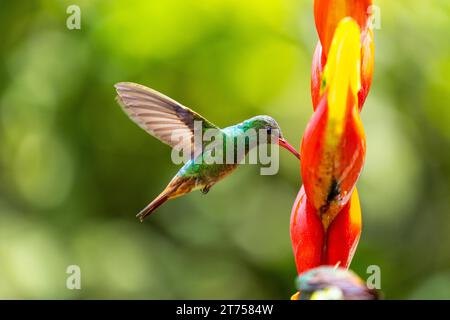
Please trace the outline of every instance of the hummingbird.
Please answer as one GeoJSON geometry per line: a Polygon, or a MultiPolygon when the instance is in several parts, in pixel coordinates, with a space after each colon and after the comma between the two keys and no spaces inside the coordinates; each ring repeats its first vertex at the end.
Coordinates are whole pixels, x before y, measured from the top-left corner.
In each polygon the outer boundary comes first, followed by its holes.
{"type": "Polygon", "coordinates": [[[195,190],[200,190],[204,194],[208,193],[212,186],[236,170],[240,162],[251,149],[259,145],[260,140],[254,135],[247,135],[251,128],[256,131],[264,130],[269,138],[266,143],[277,144],[286,149],[300,160],[300,155],[283,137],[278,123],[270,116],[260,115],[246,120],[238,124],[221,129],[194,111],[161,93],[142,85],[129,82],[121,82],[114,85],[117,92],[116,99],[126,114],[137,124],[148,133],[176,150],[189,150],[189,158],[183,166],[172,179],[164,190],[137,215],[141,222],[154,211],[168,200],[182,196],[195,190]],[[214,143],[217,137],[221,136],[223,143],[222,149],[213,149],[209,147],[213,142],[202,141],[199,149],[195,136],[197,123],[201,124],[202,133],[209,129],[214,130],[218,133],[214,139],[214,143]],[[228,149],[234,148],[233,161],[212,162],[204,161],[213,155],[224,158],[227,153],[228,149]],[[245,142],[245,147],[239,158],[235,157],[237,145],[230,146],[229,141],[236,141],[240,139],[245,142]],[[175,132],[182,139],[174,139],[175,132]]]}
{"type": "Polygon", "coordinates": [[[380,295],[377,290],[368,288],[361,278],[360,278],[353,272],[344,268],[329,266],[322,266],[310,270],[300,275],[297,279],[297,285],[298,293],[291,298],[293,300],[380,300],[380,295]]]}

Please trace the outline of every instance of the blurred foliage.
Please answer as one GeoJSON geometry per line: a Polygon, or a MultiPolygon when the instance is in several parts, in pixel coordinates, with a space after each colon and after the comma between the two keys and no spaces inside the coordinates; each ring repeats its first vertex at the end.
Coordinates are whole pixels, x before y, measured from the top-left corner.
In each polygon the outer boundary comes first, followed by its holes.
{"type": "MultiPolygon", "coordinates": [[[[178,169],[170,162],[170,149],[135,126],[115,104],[113,84],[120,81],[134,81],[153,87],[186,104],[220,126],[228,126],[260,113],[276,117],[288,139],[297,146],[312,111],[309,90],[310,65],[316,37],[312,13],[312,0],[255,1],[218,0],[42,1],[1,1],[0,26],[3,31],[0,49],[0,298],[289,298],[294,291],[295,268],[288,234],[291,207],[300,185],[299,165],[292,156],[282,151],[280,173],[275,176],[260,176],[257,166],[246,166],[213,188],[206,198],[197,192],[168,203],[142,225],[134,215],[161,191],[178,169]],[[74,2],[81,7],[82,30],[66,29],[66,7],[74,2]],[[82,272],[82,290],[66,290],[67,265],[78,264],[82,272]]],[[[359,185],[365,229],[351,268],[365,278],[367,265],[380,265],[385,298],[450,298],[450,83],[447,78],[450,71],[450,3],[446,0],[380,1],[382,25],[376,32],[376,63],[374,84],[362,114],[368,141],[367,161],[359,185]]]]}

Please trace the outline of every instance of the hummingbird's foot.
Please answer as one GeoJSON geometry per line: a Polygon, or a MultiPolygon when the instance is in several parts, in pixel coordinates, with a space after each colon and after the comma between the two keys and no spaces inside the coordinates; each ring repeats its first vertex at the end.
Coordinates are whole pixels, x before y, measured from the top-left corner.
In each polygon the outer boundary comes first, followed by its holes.
{"type": "Polygon", "coordinates": [[[208,193],[211,187],[211,186],[208,185],[206,186],[202,189],[201,188],[201,192],[205,195],[208,193]]]}

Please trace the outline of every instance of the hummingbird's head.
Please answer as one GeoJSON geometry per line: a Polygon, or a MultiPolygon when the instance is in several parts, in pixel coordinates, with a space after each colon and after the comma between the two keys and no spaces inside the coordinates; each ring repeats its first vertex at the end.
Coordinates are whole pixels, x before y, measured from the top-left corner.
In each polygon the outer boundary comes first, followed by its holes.
{"type": "Polygon", "coordinates": [[[253,129],[257,131],[262,130],[266,130],[268,135],[272,136],[273,135],[278,135],[281,139],[282,137],[282,133],[280,128],[277,122],[272,117],[265,115],[260,115],[249,119],[244,122],[244,126],[248,128],[249,129],[253,129]]]}
{"type": "Polygon", "coordinates": [[[244,128],[250,129],[250,128],[255,130],[259,132],[261,130],[266,130],[268,136],[270,136],[268,141],[271,143],[276,143],[290,152],[300,160],[300,156],[296,149],[289,144],[284,138],[282,134],[281,130],[276,120],[269,116],[265,115],[259,115],[247,120],[243,124],[244,128]]]}

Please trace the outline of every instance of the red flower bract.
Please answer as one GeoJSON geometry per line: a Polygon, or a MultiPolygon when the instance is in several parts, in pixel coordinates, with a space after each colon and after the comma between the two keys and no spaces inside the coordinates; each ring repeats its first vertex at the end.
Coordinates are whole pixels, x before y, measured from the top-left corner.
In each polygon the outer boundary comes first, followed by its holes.
{"type": "Polygon", "coordinates": [[[295,201],[291,214],[290,231],[291,239],[297,270],[299,274],[305,271],[320,265],[322,261],[322,252],[324,244],[324,229],[321,221],[316,209],[308,202],[304,190],[303,185],[295,201]]]}
{"type": "Polygon", "coordinates": [[[346,269],[350,264],[361,234],[361,213],[358,193],[356,189],[352,194],[351,200],[345,205],[326,231],[323,226],[318,212],[309,202],[303,188],[302,186],[294,204],[291,215],[290,232],[294,255],[298,274],[300,274],[319,265],[338,265],[346,269]]]}

